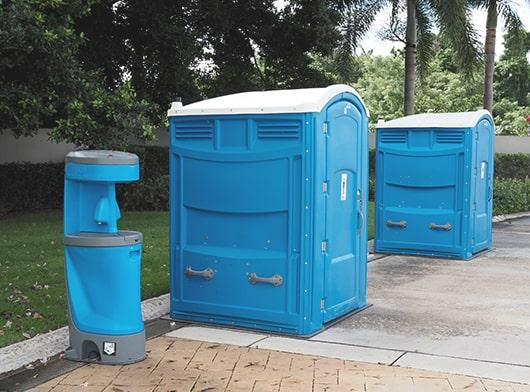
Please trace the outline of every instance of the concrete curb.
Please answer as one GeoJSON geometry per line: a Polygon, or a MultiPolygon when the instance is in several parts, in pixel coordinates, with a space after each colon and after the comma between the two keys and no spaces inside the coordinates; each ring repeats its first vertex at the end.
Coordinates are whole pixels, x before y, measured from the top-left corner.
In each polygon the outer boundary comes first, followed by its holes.
{"type": "Polygon", "coordinates": [[[511,213],[513,214],[498,215],[493,217],[492,220],[493,223],[497,223],[504,222],[509,220],[521,218],[530,216],[530,211],[526,211],[528,212],[511,213]]]}
{"type": "MultiPolygon", "coordinates": [[[[0,379],[6,373],[19,369],[23,367],[27,367],[37,361],[45,364],[50,357],[60,354],[67,349],[69,344],[68,327],[61,328],[41,335],[38,335],[30,339],[7,346],[0,349],[0,379]]],[[[148,321],[159,318],[169,312],[169,294],[165,294],[158,297],[148,299],[142,302],[142,313],[144,321],[148,321]]]]}

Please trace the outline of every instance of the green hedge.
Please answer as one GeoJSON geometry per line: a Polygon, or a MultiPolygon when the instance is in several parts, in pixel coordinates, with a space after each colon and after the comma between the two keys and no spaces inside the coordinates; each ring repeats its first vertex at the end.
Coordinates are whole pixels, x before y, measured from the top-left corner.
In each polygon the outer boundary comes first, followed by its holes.
{"type": "Polygon", "coordinates": [[[140,163],[140,181],[130,184],[118,184],[117,189],[117,197],[120,208],[124,210],[145,211],[159,211],[168,209],[169,185],[168,187],[169,159],[168,147],[148,146],[132,146],[127,151],[138,155],[140,163]]]}
{"type": "Polygon", "coordinates": [[[0,165],[0,216],[10,213],[17,212],[27,212],[39,210],[61,209],[63,204],[64,163],[41,163],[37,164],[25,163],[12,163],[0,165]]]}
{"type": "MultiPolygon", "coordinates": [[[[63,198],[64,164],[60,163],[46,163],[40,164],[22,163],[0,164],[0,216],[10,213],[15,213],[62,208],[63,198]]],[[[139,156],[141,168],[141,180],[132,184],[118,185],[117,196],[122,210],[168,210],[168,176],[169,156],[167,147],[143,146],[134,146],[128,149],[139,156]]],[[[530,154],[495,154],[495,172],[494,213],[499,214],[530,210],[528,191],[530,172],[530,154]]],[[[371,150],[369,155],[370,165],[370,199],[373,200],[375,183],[374,177],[375,163],[375,151],[371,150]]]]}
{"type": "MultiPolygon", "coordinates": [[[[63,208],[64,163],[11,163],[0,165],[0,217],[12,213],[19,213],[46,210],[57,210],[63,208]]],[[[123,210],[168,210],[168,168],[169,162],[168,149],[164,147],[148,146],[134,146],[127,150],[139,155],[141,171],[141,180],[132,184],[118,184],[117,195],[120,206],[123,210]]]]}
{"type": "Polygon", "coordinates": [[[494,174],[496,178],[504,178],[508,179],[510,178],[521,179],[530,178],[530,154],[518,153],[495,153],[494,170],[494,174]]]}
{"type": "Polygon", "coordinates": [[[524,179],[495,179],[494,185],[493,208],[493,214],[496,215],[504,214],[527,211],[530,211],[530,178],[524,179]]]}

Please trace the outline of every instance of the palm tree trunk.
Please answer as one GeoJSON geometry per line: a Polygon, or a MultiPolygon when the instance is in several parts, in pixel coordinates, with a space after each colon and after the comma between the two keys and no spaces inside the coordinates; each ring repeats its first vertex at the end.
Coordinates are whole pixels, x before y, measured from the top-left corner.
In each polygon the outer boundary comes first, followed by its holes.
{"type": "Polygon", "coordinates": [[[485,62],[484,85],[484,108],[492,112],[493,100],[493,78],[495,62],[495,46],[496,36],[497,20],[498,14],[496,0],[490,0],[488,8],[485,43],[485,62]]]}
{"type": "Polygon", "coordinates": [[[416,71],[417,38],[416,19],[416,0],[407,0],[407,17],[406,36],[405,59],[405,71],[404,94],[404,114],[409,115],[414,114],[415,87],[416,71]]]}

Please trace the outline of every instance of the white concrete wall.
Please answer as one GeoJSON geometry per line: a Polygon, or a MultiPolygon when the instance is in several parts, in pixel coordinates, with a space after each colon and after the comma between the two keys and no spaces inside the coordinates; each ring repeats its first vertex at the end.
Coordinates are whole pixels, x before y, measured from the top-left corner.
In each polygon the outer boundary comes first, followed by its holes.
{"type": "Polygon", "coordinates": [[[76,148],[76,145],[64,143],[57,144],[48,140],[48,129],[42,129],[34,137],[25,137],[15,138],[8,130],[0,135],[0,164],[4,163],[19,162],[30,162],[34,163],[43,162],[58,162],[63,161],[66,154],[76,148]]]}
{"type": "MultiPolygon", "coordinates": [[[[64,160],[64,156],[69,152],[77,148],[72,144],[61,143],[57,144],[48,140],[48,130],[44,129],[32,137],[23,137],[16,139],[8,132],[0,135],[0,164],[14,162],[60,162],[64,160]]],[[[495,136],[495,152],[517,152],[530,153],[530,137],[506,136],[495,136]]],[[[160,129],[156,131],[157,139],[149,144],[160,146],[168,146],[169,142],[169,137],[166,129],[160,129]]],[[[375,134],[371,133],[369,136],[369,142],[370,148],[374,148],[375,144],[375,134]]]]}
{"type": "MultiPolygon", "coordinates": [[[[0,164],[15,162],[30,162],[34,163],[47,162],[62,162],[67,153],[78,148],[73,144],[52,142],[48,138],[49,129],[41,129],[35,136],[15,138],[10,132],[5,132],[0,135],[0,164]]],[[[169,142],[167,129],[160,129],[156,131],[157,140],[149,143],[150,145],[167,146],[169,142]]]]}

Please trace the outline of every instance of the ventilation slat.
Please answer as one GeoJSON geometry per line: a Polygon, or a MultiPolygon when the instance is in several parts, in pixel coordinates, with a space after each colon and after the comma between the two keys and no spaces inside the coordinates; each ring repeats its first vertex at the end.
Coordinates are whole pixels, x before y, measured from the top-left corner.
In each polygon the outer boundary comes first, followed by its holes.
{"type": "Polygon", "coordinates": [[[464,134],[461,132],[455,132],[439,131],[437,132],[436,133],[436,143],[443,144],[462,144],[464,140],[464,134]]]}
{"type": "Polygon", "coordinates": [[[407,141],[407,132],[405,131],[382,131],[381,134],[381,142],[384,143],[406,143],[407,141]]]}
{"type": "Polygon", "coordinates": [[[259,139],[300,139],[300,127],[296,125],[285,125],[281,126],[275,125],[260,125],[257,130],[257,135],[259,139]]]}
{"type": "Polygon", "coordinates": [[[209,123],[201,122],[195,123],[183,123],[175,125],[175,139],[209,139],[213,138],[213,124],[209,123]]]}

